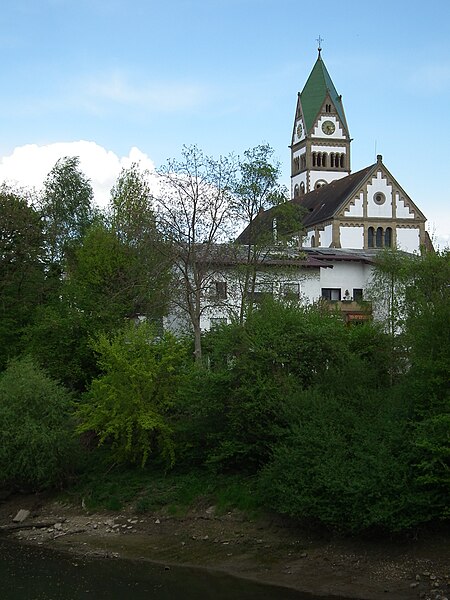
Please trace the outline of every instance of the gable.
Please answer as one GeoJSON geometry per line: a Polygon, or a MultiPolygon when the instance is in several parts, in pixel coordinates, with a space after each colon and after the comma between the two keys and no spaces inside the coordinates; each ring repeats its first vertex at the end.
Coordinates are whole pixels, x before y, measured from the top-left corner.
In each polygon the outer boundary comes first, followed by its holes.
{"type": "Polygon", "coordinates": [[[382,163],[380,158],[378,163],[374,167],[371,173],[368,173],[366,180],[361,182],[360,189],[356,190],[353,195],[344,202],[337,216],[342,218],[357,217],[364,217],[378,219],[405,219],[425,221],[425,217],[402,188],[398,184],[382,163]]]}

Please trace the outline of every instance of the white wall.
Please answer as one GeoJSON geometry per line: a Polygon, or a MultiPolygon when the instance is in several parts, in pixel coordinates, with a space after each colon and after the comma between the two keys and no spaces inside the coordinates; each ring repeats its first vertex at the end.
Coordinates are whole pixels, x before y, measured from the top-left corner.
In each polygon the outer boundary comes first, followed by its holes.
{"type": "Polygon", "coordinates": [[[410,253],[419,251],[420,247],[420,232],[419,228],[407,229],[397,227],[396,231],[397,247],[401,250],[405,251],[410,253]]]}
{"type": "Polygon", "coordinates": [[[401,199],[397,193],[396,195],[396,214],[397,218],[409,218],[413,219],[415,215],[413,211],[412,211],[407,207],[405,203],[405,200],[402,196],[401,199]]]}
{"type": "Polygon", "coordinates": [[[360,249],[364,248],[364,226],[355,226],[351,227],[341,226],[340,229],[340,243],[342,248],[360,249]]]}
{"type": "Polygon", "coordinates": [[[367,213],[368,217],[392,218],[393,214],[392,190],[392,186],[388,184],[387,179],[383,177],[381,171],[377,171],[376,177],[373,178],[371,183],[367,184],[367,213]],[[386,198],[384,204],[379,205],[374,202],[374,195],[380,191],[386,198]]]}
{"type": "Polygon", "coordinates": [[[364,196],[363,192],[361,192],[359,197],[354,198],[354,204],[350,205],[344,212],[344,216],[357,217],[362,217],[364,213],[363,212],[363,204],[364,196]]]}
{"type": "Polygon", "coordinates": [[[324,230],[319,232],[320,236],[320,241],[319,243],[321,247],[329,247],[332,241],[332,224],[325,226],[324,230]]]}
{"type": "Polygon", "coordinates": [[[365,289],[367,285],[368,280],[371,275],[372,267],[363,263],[357,262],[340,262],[336,261],[332,269],[328,268],[321,269],[320,288],[337,288],[341,289],[341,296],[343,297],[345,290],[349,290],[351,295],[354,288],[361,289],[365,289]]]}

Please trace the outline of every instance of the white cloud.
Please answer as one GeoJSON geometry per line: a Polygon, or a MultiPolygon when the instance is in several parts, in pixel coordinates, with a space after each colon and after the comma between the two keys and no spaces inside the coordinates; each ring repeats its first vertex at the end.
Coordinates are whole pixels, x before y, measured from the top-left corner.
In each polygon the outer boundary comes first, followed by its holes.
{"type": "Polygon", "coordinates": [[[25,187],[41,189],[46,176],[59,158],[66,156],[78,156],[80,160],[80,167],[84,174],[90,179],[94,192],[95,202],[101,206],[105,206],[109,199],[110,191],[116,180],[122,168],[127,168],[134,162],[139,163],[142,168],[154,174],[155,168],[153,161],[144,153],[134,146],[130,150],[128,156],[120,157],[114,153],[91,141],[80,140],[73,142],[61,142],[40,146],[33,144],[16,147],[11,154],[0,159],[0,182],[5,181],[25,187]]]}

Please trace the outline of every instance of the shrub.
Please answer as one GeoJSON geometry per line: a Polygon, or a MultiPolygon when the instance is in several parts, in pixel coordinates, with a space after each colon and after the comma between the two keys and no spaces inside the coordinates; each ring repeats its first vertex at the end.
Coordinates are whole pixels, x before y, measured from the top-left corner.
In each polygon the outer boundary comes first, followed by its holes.
{"type": "Polygon", "coordinates": [[[341,532],[354,533],[372,530],[399,531],[442,516],[442,507],[434,501],[434,491],[419,481],[417,475],[417,451],[414,440],[413,400],[404,393],[404,388],[375,388],[373,376],[365,364],[354,358],[339,374],[331,372],[324,377],[323,383],[298,394],[295,411],[291,411],[291,429],[287,438],[275,448],[272,459],[260,474],[260,488],[264,501],[278,512],[300,519],[315,520],[341,532]]]}
{"type": "Polygon", "coordinates": [[[182,379],[186,350],[184,343],[167,334],[160,338],[156,337],[155,330],[149,324],[144,323],[138,326],[131,324],[113,335],[100,334],[91,344],[98,357],[98,364],[102,374],[93,381],[76,413],[79,423],[77,429],[79,433],[94,431],[99,437],[99,444],[110,444],[113,457],[120,463],[140,463],[145,466],[150,453],[162,458],[171,466],[174,462],[174,451],[173,430],[170,420],[178,388],[182,379]]]}
{"type": "Polygon", "coordinates": [[[72,466],[75,446],[71,416],[72,398],[68,391],[49,377],[28,357],[12,361],[0,379],[0,430],[1,434],[0,455],[0,480],[3,484],[24,486],[33,489],[41,489],[56,485],[62,481],[72,466]]]}

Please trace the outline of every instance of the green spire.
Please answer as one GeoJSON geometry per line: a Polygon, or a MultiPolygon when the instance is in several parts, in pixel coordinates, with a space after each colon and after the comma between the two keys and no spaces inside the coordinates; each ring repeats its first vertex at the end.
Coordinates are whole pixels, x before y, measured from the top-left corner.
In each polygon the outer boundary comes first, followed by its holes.
{"type": "Polygon", "coordinates": [[[344,127],[348,130],[341,98],[338,94],[322,59],[319,51],[319,55],[307,81],[300,95],[301,102],[305,123],[306,131],[309,131],[313,125],[328,93],[336,108],[340,120],[344,127]]]}

